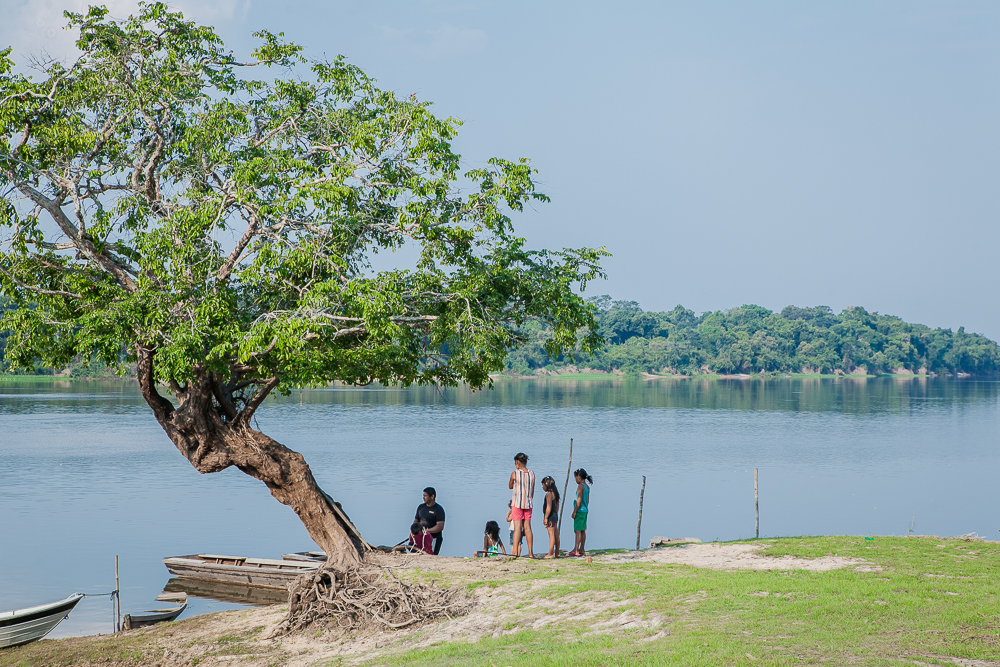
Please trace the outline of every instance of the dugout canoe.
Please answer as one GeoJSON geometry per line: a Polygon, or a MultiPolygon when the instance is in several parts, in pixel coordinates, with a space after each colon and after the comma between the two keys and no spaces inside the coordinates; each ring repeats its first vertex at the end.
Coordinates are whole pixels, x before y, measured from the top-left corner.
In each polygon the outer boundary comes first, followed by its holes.
{"type": "Polygon", "coordinates": [[[168,609],[150,610],[142,613],[132,614],[127,614],[123,617],[122,628],[128,630],[150,626],[158,623],[172,621],[176,619],[187,607],[186,601],[176,607],[168,609]]]}
{"type": "Polygon", "coordinates": [[[208,554],[199,554],[164,558],[163,562],[170,573],[178,577],[231,584],[238,584],[253,587],[286,590],[298,576],[317,570],[319,563],[270,559],[264,559],[208,554]]]}
{"type": "Polygon", "coordinates": [[[307,552],[299,552],[282,554],[282,559],[288,561],[296,561],[310,563],[325,563],[326,559],[326,554],[322,551],[309,551],[307,552]]]}
{"type": "Polygon", "coordinates": [[[15,646],[32,642],[41,639],[65,619],[85,594],[77,593],[63,600],[22,609],[4,612],[0,612],[0,648],[15,646]]]}

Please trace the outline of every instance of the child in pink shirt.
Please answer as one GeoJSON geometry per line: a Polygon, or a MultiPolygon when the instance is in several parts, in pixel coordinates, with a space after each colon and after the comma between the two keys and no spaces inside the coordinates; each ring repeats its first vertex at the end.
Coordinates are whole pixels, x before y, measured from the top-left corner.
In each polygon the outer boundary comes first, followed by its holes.
{"type": "Polygon", "coordinates": [[[415,522],[411,526],[408,544],[421,550],[430,555],[433,555],[433,538],[426,530],[422,528],[421,524],[415,522]]]}

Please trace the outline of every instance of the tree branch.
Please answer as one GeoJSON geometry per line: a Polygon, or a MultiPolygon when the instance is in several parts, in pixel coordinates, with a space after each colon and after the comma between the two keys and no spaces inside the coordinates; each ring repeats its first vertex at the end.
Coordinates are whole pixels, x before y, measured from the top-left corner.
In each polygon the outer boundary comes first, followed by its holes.
{"type": "Polygon", "coordinates": [[[147,403],[151,408],[158,421],[162,424],[168,420],[175,410],[171,402],[156,392],[154,366],[155,349],[148,349],[137,343],[136,347],[137,365],[137,374],[142,394],[147,403]]]}
{"type": "MultiPolygon", "coordinates": [[[[47,197],[23,179],[7,169],[2,169],[1,173],[23,194],[49,213],[59,227],[73,242],[74,247],[80,251],[106,271],[112,274],[124,288],[131,292],[136,292],[137,286],[131,276],[110,257],[96,250],[91,242],[81,237],[80,231],[61,209],[62,200],[47,197]]],[[[53,175],[47,174],[49,178],[60,180],[53,175]]]]}
{"type": "Polygon", "coordinates": [[[210,379],[212,391],[217,401],[225,413],[228,421],[232,422],[237,418],[237,412],[235,407],[225,394],[222,387],[214,373],[210,379]]]}
{"type": "Polygon", "coordinates": [[[228,279],[235,265],[252,238],[256,235],[259,224],[259,218],[255,215],[251,215],[247,228],[236,246],[227,258],[224,264],[220,269],[218,275],[218,281],[224,281],[228,279]]]}
{"type": "Polygon", "coordinates": [[[236,417],[235,423],[239,424],[248,425],[250,420],[255,412],[265,399],[270,392],[279,385],[280,379],[277,375],[266,381],[258,390],[236,417]]]}
{"type": "Polygon", "coordinates": [[[22,288],[26,289],[34,293],[55,296],[64,296],[77,299],[83,299],[83,296],[71,292],[59,290],[48,290],[26,284],[18,280],[0,266],[0,272],[10,280],[22,288]]]}

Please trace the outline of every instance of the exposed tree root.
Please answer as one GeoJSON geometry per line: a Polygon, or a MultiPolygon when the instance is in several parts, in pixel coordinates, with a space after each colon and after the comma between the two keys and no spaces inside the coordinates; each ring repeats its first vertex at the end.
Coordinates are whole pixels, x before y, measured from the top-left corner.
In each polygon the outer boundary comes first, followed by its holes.
{"type": "Polygon", "coordinates": [[[426,584],[402,582],[390,569],[367,563],[355,568],[343,569],[324,567],[315,572],[301,576],[290,588],[288,614],[275,635],[281,636],[307,629],[317,628],[332,632],[339,636],[351,630],[382,630],[410,628],[438,618],[450,618],[467,613],[472,606],[465,596],[448,589],[426,584]]]}

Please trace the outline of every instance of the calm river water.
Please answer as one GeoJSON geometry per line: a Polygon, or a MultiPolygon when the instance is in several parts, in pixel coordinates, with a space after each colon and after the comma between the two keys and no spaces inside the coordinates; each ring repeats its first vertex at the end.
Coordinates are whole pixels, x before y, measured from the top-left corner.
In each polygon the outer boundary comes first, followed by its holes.
{"type": "MultiPolygon", "coordinates": [[[[760,535],[835,534],[979,534],[990,539],[1000,538],[1000,382],[969,379],[881,378],[876,379],[503,381],[493,391],[343,389],[315,390],[269,400],[257,415],[261,430],[305,455],[322,487],[342,503],[370,542],[392,545],[405,537],[424,486],[435,486],[447,516],[443,555],[468,555],[481,545],[484,522],[504,519],[513,454],[524,450],[539,479],[547,473],[565,482],[569,439],[574,438],[574,467],[584,466],[594,477],[588,547],[634,547],[641,478],[646,476],[642,542],[655,535],[727,540],[754,536],[753,468],[760,469],[760,535]]],[[[293,513],[273,500],[263,485],[235,470],[201,476],[173,449],[132,383],[77,381],[0,384],[0,611],[61,599],[74,592],[101,593],[114,589],[114,555],[120,555],[123,612],[149,609],[170,578],[160,558],[193,553],[219,553],[277,558],[282,553],[316,548],[293,513]]],[[[51,637],[110,632],[113,618],[109,598],[87,597],[51,637]]],[[[195,597],[185,616],[239,606],[235,603],[195,597]]],[[[536,552],[548,549],[540,522],[536,521],[536,552]]],[[[572,545],[572,534],[564,525],[563,543],[572,545]]]]}

